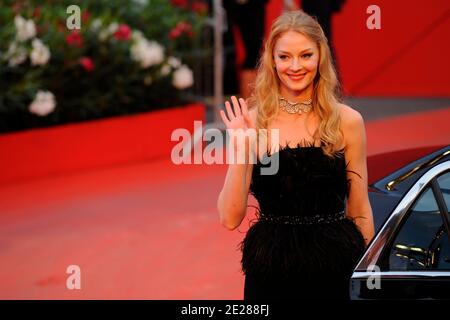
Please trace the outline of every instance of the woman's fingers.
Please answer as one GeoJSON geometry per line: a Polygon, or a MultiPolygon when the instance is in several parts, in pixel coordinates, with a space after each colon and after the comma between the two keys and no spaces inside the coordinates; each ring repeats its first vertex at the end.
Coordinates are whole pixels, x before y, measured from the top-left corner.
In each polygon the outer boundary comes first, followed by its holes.
{"type": "Polygon", "coordinates": [[[235,96],[232,96],[231,99],[233,103],[234,110],[236,117],[240,116],[242,115],[241,108],[237,99],[235,96]]]}
{"type": "Polygon", "coordinates": [[[248,110],[248,107],[244,99],[242,98],[237,99],[235,96],[231,96],[231,100],[233,104],[232,108],[230,101],[225,101],[226,113],[221,109],[221,116],[226,125],[235,127],[237,124],[237,127],[242,127],[244,130],[246,125],[247,128],[253,128],[255,127],[248,110]]]}
{"type": "Polygon", "coordinates": [[[227,112],[228,117],[230,120],[231,122],[235,117],[235,115],[232,110],[230,103],[227,101],[226,100],[225,105],[227,112]]]}
{"type": "Polygon", "coordinates": [[[228,127],[230,122],[226,116],[224,111],[222,110],[220,110],[220,115],[222,119],[222,120],[227,127],[228,127]]]}

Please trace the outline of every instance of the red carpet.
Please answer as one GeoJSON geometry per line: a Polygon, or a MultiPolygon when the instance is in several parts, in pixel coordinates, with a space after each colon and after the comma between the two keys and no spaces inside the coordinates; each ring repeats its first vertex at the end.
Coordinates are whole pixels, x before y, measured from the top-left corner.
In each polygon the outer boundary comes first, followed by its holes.
{"type": "MultiPolygon", "coordinates": [[[[238,231],[230,232],[219,225],[216,200],[224,179],[226,165],[208,166],[204,165],[174,166],[167,159],[92,171],[88,171],[1,186],[0,191],[0,299],[242,299],[243,278],[240,272],[238,244],[248,227],[252,214],[247,217],[238,231]],[[73,264],[81,267],[81,290],[67,290],[66,285],[66,267],[73,264]]],[[[426,144],[450,143],[450,109],[392,118],[367,124],[369,154],[426,144]]]]}

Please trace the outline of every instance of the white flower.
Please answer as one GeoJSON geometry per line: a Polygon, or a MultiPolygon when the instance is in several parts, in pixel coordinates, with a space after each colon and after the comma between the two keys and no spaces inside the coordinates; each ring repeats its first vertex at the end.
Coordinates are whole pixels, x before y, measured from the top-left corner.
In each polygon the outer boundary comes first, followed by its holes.
{"type": "Polygon", "coordinates": [[[160,72],[162,76],[166,76],[170,73],[171,69],[170,65],[166,64],[161,68],[160,72]]]}
{"type": "Polygon", "coordinates": [[[143,7],[147,6],[148,4],[148,0],[133,0],[132,2],[137,5],[143,7]]]}
{"type": "Polygon", "coordinates": [[[181,90],[189,87],[193,85],[194,82],[193,77],[193,72],[185,65],[183,65],[175,71],[173,75],[172,83],[176,88],[181,90]]]}
{"type": "Polygon", "coordinates": [[[9,47],[7,52],[6,53],[4,58],[5,60],[9,60],[8,64],[13,67],[18,65],[22,63],[26,60],[27,57],[27,53],[26,49],[19,44],[19,46],[16,42],[12,42],[9,47]]]}
{"type": "Polygon", "coordinates": [[[102,21],[98,18],[97,18],[93,20],[91,24],[90,29],[91,31],[96,32],[102,27],[102,21]]]}
{"type": "Polygon", "coordinates": [[[118,23],[114,22],[107,27],[107,28],[102,30],[99,34],[99,38],[101,41],[105,41],[106,39],[117,31],[119,26],[118,23]]]}
{"type": "Polygon", "coordinates": [[[105,29],[101,31],[100,32],[98,37],[100,41],[104,41],[108,38],[109,34],[108,30],[106,29],[105,29]]]}
{"type": "Polygon", "coordinates": [[[27,56],[26,52],[22,52],[9,59],[9,63],[8,64],[13,67],[19,65],[25,61],[27,57],[27,56]]]}
{"type": "Polygon", "coordinates": [[[149,67],[153,65],[160,64],[164,59],[164,49],[161,45],[154,41],[150,41],[143,39],[133,44],[130,51],[132,59],[140,63],[141,67],[145,68],[149,67]]]}
{"type": "Polygon", "coordinates": [[[132,39],[137,42],[144,40],[145,40],[145,38],[143,34],[140,30],[133,30],[132,33],[132,39]]]}
{"type": "Polygon", "coordinates": [[[113,34],[117,31],[119,26],[118,23],[114,22],[110,24],[107,29],[109,33],[109,34],[113,34]]]}
{"type": "Polygon", "coordinates": [[[30,112],[35,114],[39,116],[45,116],[50,113],[55,109],[56,104],[54,96],[51,92],[39,90],[33,102],[30,104],[29,109],[30,112]]]}
{"type": "Polygon", "coordinates": [[[172,56],[168,58],[168,63],[171,67],[175,69],[181,66],[181,64],[180,60],[172,56]]]}
{"type": "Polygon", "coordinates": [[[35,37],[36,33],[36,28],[33,20],[29,19],[29,20],[24,19],[21,15],[16,15],[14,20],[16,29],[16,39],[21,42],[25,41],[34,37],[35,37]]]}
{"type": "Polygon", "coordinates": [[[30,57],[32,65],[45,65],[48,61],[50,57],[50,52],[47,46],[44,45],[42,41],[38,39],[34,39],[32,42],[32,48],[33,48],[30,54],[30,57]]]}

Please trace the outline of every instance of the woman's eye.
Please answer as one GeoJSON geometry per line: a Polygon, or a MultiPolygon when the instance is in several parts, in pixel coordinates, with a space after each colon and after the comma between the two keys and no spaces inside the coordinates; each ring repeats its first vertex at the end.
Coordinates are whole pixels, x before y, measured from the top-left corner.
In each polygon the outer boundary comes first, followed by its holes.
{"type": "Polygon", "coordinates": [[[282,55],[278,57],[282,60],[284,60],[288,57],[286,55],[282,55]]]}
{"type": "Polygon", "coordinates": [[[308,54],[304,54],[303,57],[305,58],[309,58],[314,54],[310,53],[306,53],[308,54]]]}

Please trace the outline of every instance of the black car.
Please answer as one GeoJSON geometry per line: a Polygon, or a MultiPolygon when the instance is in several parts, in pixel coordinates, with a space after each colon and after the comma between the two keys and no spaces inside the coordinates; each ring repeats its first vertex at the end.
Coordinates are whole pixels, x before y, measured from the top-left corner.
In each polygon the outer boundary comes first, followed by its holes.
{"type": "Polygon", "coordinates": [[[374,217],[376,234],[356,266],[351,279],[351,298],[355,300],[368,299],[450,299],[450,146],[439,146],[394,152],[368,157],[369,195],[374,217]]]}

